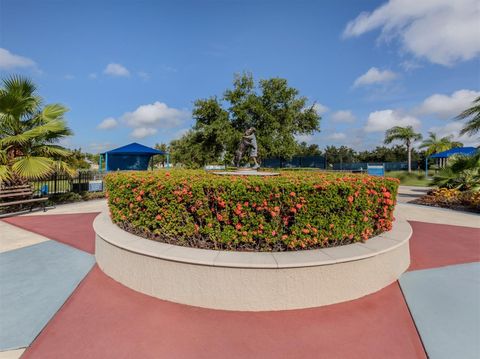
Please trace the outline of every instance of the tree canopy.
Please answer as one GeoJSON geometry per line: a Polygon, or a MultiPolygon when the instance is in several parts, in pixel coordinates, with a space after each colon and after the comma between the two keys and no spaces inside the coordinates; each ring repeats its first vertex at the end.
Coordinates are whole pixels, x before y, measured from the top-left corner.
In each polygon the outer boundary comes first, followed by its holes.
{"type": "Polygon", "coordinates": [[[232,158],[244,131],[250,127],[255,127],[260,158],[271,157],[289,158],[298,153],[299,147],[295,136],[309,134],[319,130],[320,117],[314,108],[313,104],[307,106],[307,98],[300,96],[298,90],[289,86],[286,79],[274,78],[259,81],[256,85],[252,75],[248,73],[236,75],[233,82],[233,88],[225,91],[222,98],[212,97],[195,101],[193,112],[193,117],[196,122],[192,129],[181,138],[172,142],[172,158],[174,162],[200,166],[209,163],[228,161],[232,158]]]}

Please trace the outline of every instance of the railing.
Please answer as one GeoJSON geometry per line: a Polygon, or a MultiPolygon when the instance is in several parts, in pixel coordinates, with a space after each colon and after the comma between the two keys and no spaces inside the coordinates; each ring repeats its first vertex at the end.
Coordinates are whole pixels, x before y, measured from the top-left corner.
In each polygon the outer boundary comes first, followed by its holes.
{"type": "Polygon", "coordinates": [[[32,181],[32,184],[35,191],[39,191],[45,194],[54,194],[71,192],[78,193],[89,191],[97,191],[102,189],[101,182],[103,178],[104,174],[99,172],[89,171],[80,171],[76,176],[70,177],[65,174],[59,174],[55,173],[49,177],[41,180],[32,181]]]}
{"type": "Polygon", "coordinates": [[[367,171],[368,165],[384,165],[385,171],[406,170],[408,169],[408,162],[392,162],[376,163],[372,162],[366,163],[367,162],[359,163],[337,163],[333,164],[333,170],[360,171],[367,171]]]}
{"type": "Polygon", "coordinates": [[[290,159],[274,158],[276,157],[263,159],[261,166],[268,168],[316,168],[325,169],[325,158],[322,156],[295,156],[290,159]]]}

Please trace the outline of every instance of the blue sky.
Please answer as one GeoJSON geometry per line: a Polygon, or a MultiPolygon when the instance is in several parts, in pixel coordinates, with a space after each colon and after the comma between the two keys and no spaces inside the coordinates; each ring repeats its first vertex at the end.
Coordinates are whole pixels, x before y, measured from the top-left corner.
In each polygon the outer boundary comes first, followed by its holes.
{"type": "Polygon", "coordinates": [[[478,138],[457,137],[462,124],[451,119],[480,95],[480,9],[475,0],[455,0],[418,1],[406,0],[374,1],[236,1],[232,0],[176,1],[43,1],[0,0],[0,75],[21,74],[34,78],[46,103],[58,102],[70,107],[67,119],[75,135],[64,143],[69,147],[96,152],[137,141],[149,145],[177,138],[193,124],[190,113],[195,99],[219,95],[231,85],[234,73],[251,71],[255,78],[284,77],[314,104],[322,115],[321,132],[300,138],[323,148],[327,145],[347,145],[359,150],[372,148],[382,143],[385,129],[395,125],[412,125],[425,135],[432,130],[443,136],[451,134],[468,145],[478,145],[478,138]]]}

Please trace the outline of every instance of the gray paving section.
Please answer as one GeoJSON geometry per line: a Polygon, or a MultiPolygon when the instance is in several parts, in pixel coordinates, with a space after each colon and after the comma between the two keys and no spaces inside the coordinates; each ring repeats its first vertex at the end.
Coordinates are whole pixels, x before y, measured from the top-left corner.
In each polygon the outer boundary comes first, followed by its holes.
{"type": "Polygon", "coordinates": [[[419,198],[426,194],[428,191],[432,189],[433,188],[428,187],[412,186],[406,186],[400,185],[402,186],[399,186],[397,198],[397,202],[402,203],[407,203],[411,201],[419,198]]]}
{"type": "Polygon", "coordinates": [[[92,255],[63,244],[53,241],[48,241],[42,243],[6,252],[0,254],[0,351],[27,347],[59,309],[96,262],[92,255]]]}
{"type": "Polygon", "coordinates": [[[425,347],[428,356],[432,359],[450,359],[454,358],[471,359],[480,359],[480,263],[470,263],[444,267],[440,268],[407,272],[400,279],[400,284],[406,300],[425,347]]]}

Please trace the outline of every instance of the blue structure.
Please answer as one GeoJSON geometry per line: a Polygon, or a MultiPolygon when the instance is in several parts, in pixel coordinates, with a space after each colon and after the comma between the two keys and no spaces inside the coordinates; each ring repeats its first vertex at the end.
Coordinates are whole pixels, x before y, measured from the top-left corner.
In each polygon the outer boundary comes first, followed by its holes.
{"type": "Polygon", "coordinates": [[[478,150],[477,148],[473,147],[459,147],[457,148],[452,148],[448,150],[441,152],[428,156],[425,160],[426,167],[425,172],[427,178],[428,176],[428,159],[430,158],[445,159],[450,157],[454,155],[459,155],[470,156],[475,154],[478,150]]]}
{"type": "Polygon", "coordinates": [[[147,170],[149,162],[152,156],[157,155],[167,155],[167,167],[169,167],[169,155],[168,153],[136,143],[131,143],[131,144],[100,154],[100,162],[99,167],[102,168],[102,157],[104,157],[105,163],[105,171],[130,170],[147,170]]]}
{"type": "Polygon", "coordinates": [[[382,165],[367,165],[367,171],[368,175],[375,176],[384,176],[385,174],[385,167],[382,163],[382,165]]]}

